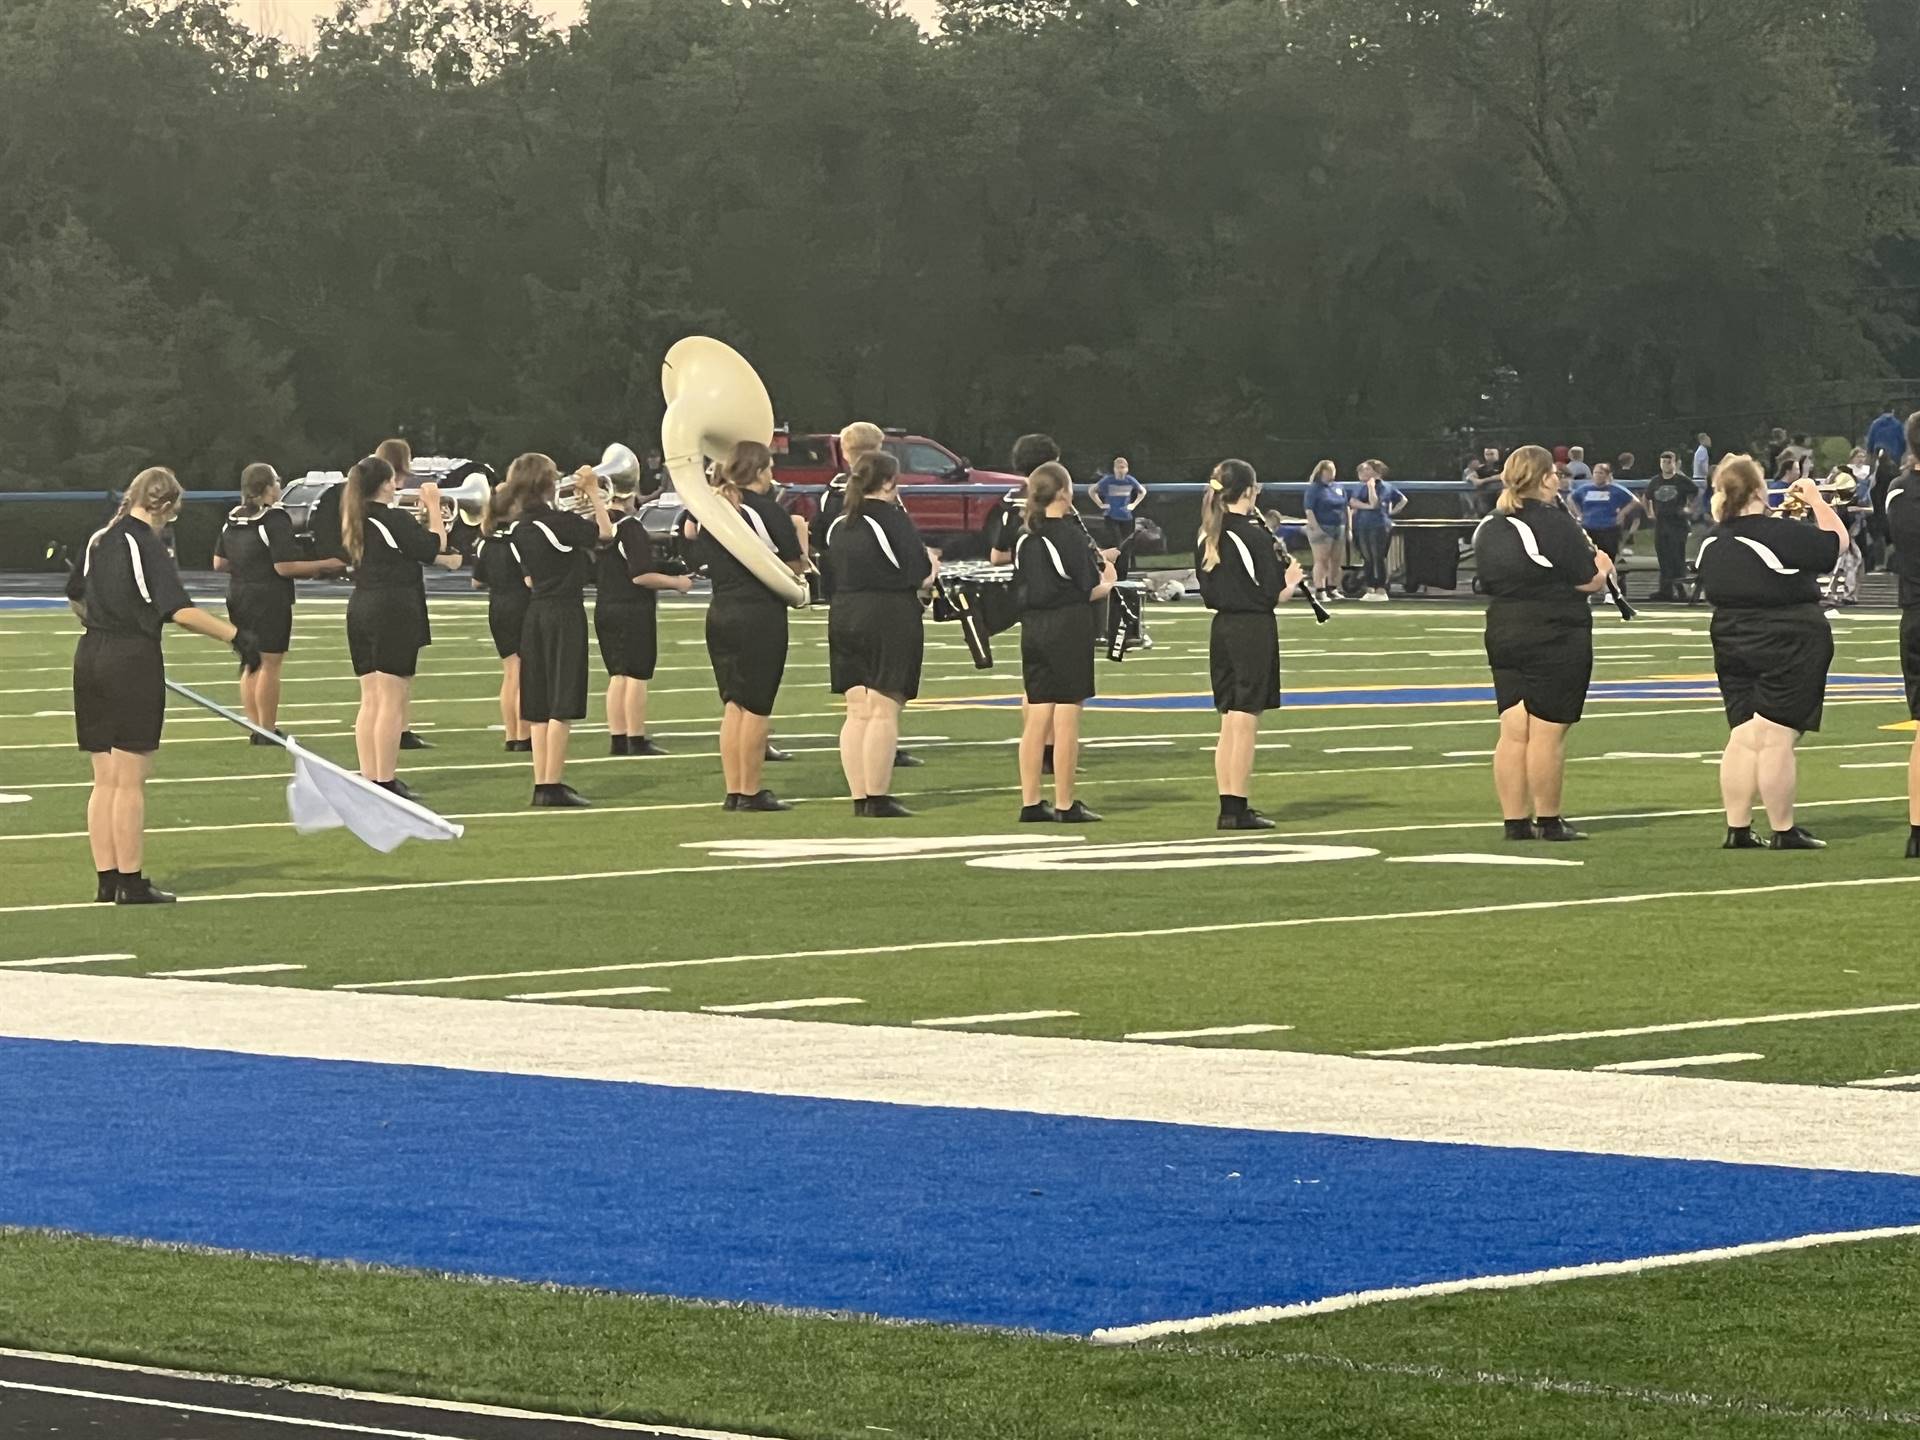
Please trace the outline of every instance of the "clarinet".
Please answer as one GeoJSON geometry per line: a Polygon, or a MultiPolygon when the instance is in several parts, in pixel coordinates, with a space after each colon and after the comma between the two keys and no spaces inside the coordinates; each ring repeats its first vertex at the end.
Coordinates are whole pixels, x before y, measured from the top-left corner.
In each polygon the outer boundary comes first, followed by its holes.
{"type": "MultiPolygon", "coordinates": [[[[1247,514],[1267,535],[1274,547],[1276,555],[1284,570],[1294,562],[1279,536],[1267,522],[1256,501],[1255,507],[1247,514]]],[[[1332,618],[1331,613],[1309,583],[1304,592],[1318,624],[1328,623],[1332,618]]]]}
{"type": "MultiPolygon", "coordinates": [[[[1137,622],[1137,613],[1129,608],[1128,601],[1117,586],[1110,594],[1108,609],[1108,659],[1116,663],[1124,660],[1128,640],[1133,624],[1137,622]]],[[[1097,572],[1107,564],[1102,549],[1086,525],[1083,517],[1076,507],[1068,512],[1090,547],[1097,572]]]]}
{"type": "MultiPolygon", "coordinates": [[[[1637,612],[1626,599],[1615,573],[1610,572],[1606,578],[1606,590],[1623,623],[1636,619],[1637,612]]],[[[1590,554],[1598,555],[1597,546],[1579,521],[1579,517],[1567,495],[1562,491],[1558,497],[1561,506],[1575,522],[1590,554]]]]}

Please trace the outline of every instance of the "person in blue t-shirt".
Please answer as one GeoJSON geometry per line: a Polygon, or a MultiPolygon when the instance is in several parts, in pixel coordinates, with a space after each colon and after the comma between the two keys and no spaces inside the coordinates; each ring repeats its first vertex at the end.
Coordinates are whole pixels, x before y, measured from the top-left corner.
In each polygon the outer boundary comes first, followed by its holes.
{"type": "Polygon", "coordinates": [[[1894,402],[1888,401],[1867,430],[1865,448],[1870,459],[1884,453],[1898,466],[1904,459],[1906,451],[1905,427],[1895,412],[1894,402]]]}
{"type": "Polygon", "coordinates": [[[1407,496],[1387,480],[1388,471],[1383,461],[1371,459],[1360,463],[1356,470],[1357,484],[1349,490],[1349,505],[1355,543],[1361,552],[1365,592],[1361,597],[1364,602],[1383,603],[1388,601],[1388,558],[1393,515],[1406,506],[1407,496]]]}
{"type": "Polygon", "coordinates": [[[1611,559],[1617,558],[1621,545],[1623,522],[1630,516],[1644,513],[1642,505],[1626,487],[1615,483],[1610,465],[1602,461],[1593,468],[1593,479],[1572,489],[1572,498],[1579,511],[1582,526],[1597,548],[1611,559]]]}
{"type": "Polygon", "coordinates": [[[1324,602],[1339,598],[1344,561],[1344,546],[1348,517],[1348,496],[1346,488],[1339,483],[1337,465],[1331,460],[1321,460],[1311,472],[1303,497],[1306,534],[1312,557],[1309,585],[1324,602]]]}
{"type": "Polygon", "coordinates": [[[1110,543],[1120,551],[1115,561],[1118,578],[1127,577],[1131,536],[1135,533],[1135,512],[1147,494],[1147,487],[1132,474],[1126,457],[1115,457],[1110,470],[1099,477],[1090,488],[1089,494],[1100,506],[1110,534],[1110,543]]]}

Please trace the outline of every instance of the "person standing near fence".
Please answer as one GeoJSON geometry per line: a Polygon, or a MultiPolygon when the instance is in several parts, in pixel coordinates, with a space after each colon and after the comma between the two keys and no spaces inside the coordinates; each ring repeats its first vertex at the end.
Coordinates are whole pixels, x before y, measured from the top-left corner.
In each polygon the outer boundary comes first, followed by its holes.
{"type": "Polygon", "coordinates": [[[1688,476],[1680,471],[1678,455],[1669,449],[1660,456],[1660,474],[1647,486],[1646,501],[1652,513],[1659,582],[1653,598],[1657,601],[1677,602],[1683,598],[1681,591],[1685,578],[1688,539],[1692,512],[1700,487],[1688,476]]]}
{"type": "Polygon", "coordinates": [[[1358,489],[1349,495],[1353,536],[1362,556],[1364,593],[1360,598],[1367,603],[1384,603],[1388,601],[1388,556],[1394,515],[1407,504],[1406,494],[1388,482],[1385,463],[1377,459],[1368,459],[1357,466],[1358,489]]]}
{"type": "Polygon", "coordinates": [[[1129,461],[1124,457],[1115,457],[1111,469],[1096,480],[1088,493],[1101,508],[1111,543],[1116,549],[1115,564],[1117,577],[1123,579],[1128,575],[1131,543],[1136,527],[1135,512],[1146,497],[1148,488],[1131,473],[1129,461]]]}
{"type": "Polygon", "coordinates": [[[1310,585],[1324,603],[1339,598],[1348,518],[1347,492],[1339,482],[1337,464],[1329,458],[1316,465],[1309,478],[1303,500],[1306,528],[1312,559],[1310,585]]]}

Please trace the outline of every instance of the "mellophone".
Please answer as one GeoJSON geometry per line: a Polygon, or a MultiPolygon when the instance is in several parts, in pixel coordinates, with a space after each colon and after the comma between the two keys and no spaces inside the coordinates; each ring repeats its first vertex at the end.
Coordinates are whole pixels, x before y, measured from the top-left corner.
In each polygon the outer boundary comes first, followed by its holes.
{"type": "MultiPolygon", "coordinates": [[[[993,665],[991,637],[1011,627],[1021,618],[1015,566],[999,566],[980,561],[943,562],[932,582],[932,617],[937,621],[957,621],[976,669],[986,670],[993,665]]],[[[1107,599],[1107,657],[1120,663],[1128,649],[1140,647],[1144,637],[1142,607],[1146,587],[1143,581],[1130,579],[1116,582],[1107,599]]]]}

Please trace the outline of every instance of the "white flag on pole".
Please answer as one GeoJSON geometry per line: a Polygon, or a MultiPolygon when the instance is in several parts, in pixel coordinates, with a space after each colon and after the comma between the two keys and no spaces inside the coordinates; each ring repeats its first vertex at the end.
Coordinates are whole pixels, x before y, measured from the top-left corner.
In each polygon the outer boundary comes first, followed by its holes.
{"type": "Polygon", "coordinates": [[[367,845],[386,854],[408,839],[450,840],[462,837],[463,827],[386,790],[289,740],[284,745],[295,761],[294,775],[287,792],[290,817],[296,830],[305,834],[344,826],[367,845]]]}

